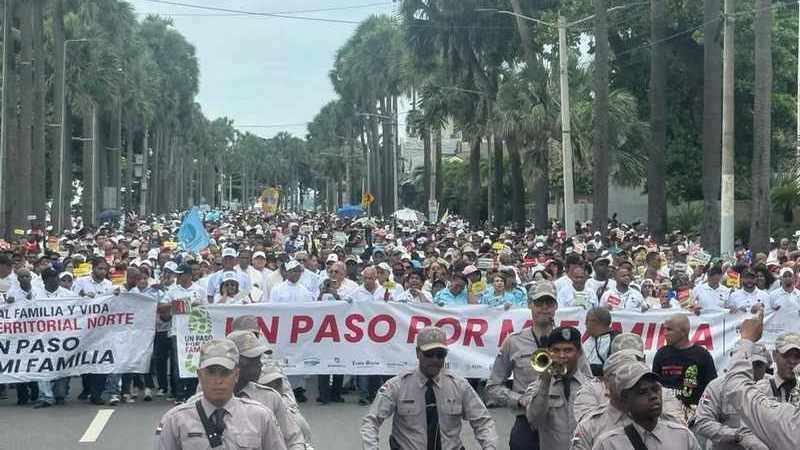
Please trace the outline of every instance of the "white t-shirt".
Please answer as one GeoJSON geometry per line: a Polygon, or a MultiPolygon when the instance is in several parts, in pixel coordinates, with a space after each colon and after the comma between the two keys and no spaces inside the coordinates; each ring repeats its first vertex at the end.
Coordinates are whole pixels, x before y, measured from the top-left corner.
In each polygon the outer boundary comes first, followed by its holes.
{"type": "Polygon", "coordinates": [[[272,291],[268,300],[273,303],[287,303],[310,302],[316,300],[312,295],[310,291],[299,283],[292,283],[287,279],[276,286],[272,291]]]}
{"type": "Polygon", "coordinates": [[[94,295],[95,296],[110,294],[115,290],[115,288],[110,280],[104,279],[99,282],[95,282],[92,276],[88,274],[88,276],[78,278],[74,283],[73,290],[77,293],[83,291],[86,296],[94,295]]]}
{"type": "Polygon", "coordinates": [[[640,310],[644,301],[644,299],[640,292],[635,289],[629,287],[625,293],[620,293],[616,287],[614,289],[608,290],[604,293],[600,300],[600,306],[608,308],[612,310],[620,309],[635,310],[640,310]]]}
{"type": "Polygon", "coordinates": [[[796,309],[800,308],[800,290],[793,288],[792,292],[786,292],[782,286],[774,290],[769,293],[769,307],[774,310],[783,309],[796,309]]]}
{"type": "Polygon", "coordinates": [[[577,291],[572,283],[563,286],[557,293],[557,300],[559,307],[567,307],[578,306],[587,309],[594,307],[598,305],[598,300],[595,292],[589,289],[585,285],[583,291],[577,291]]]}
{"type": "Polygon", "coordinates": [[[596,294],[599,289],[606,285],[606,291],[611,290],[616,288],[616,281],[613,279],[609,279],[607,285],[605,281],[601,281],[594,278],[594,277],[587,278],[586,285],[585,285],[587,290],[590,290],[596,294]]]}
{"type": "Polygon", "coordinates": [[[755,304],[761,304],[765,306],[769,305],[769,294],[755,286],[754,291],[749,293],[742,288],[733,292],[730,297],[730,302],[737,310],[742,311],[749,312],[755,304]]]}
{"type": "Polygon", "coordinates": [[[717,288],[713,288],[706,283],[696,285],[692,292],[695,300],[695,304],[699,305],[702,309],[702,311],[721,311],[725,310],[728,304],[731,291],[729,288],[720,284],[717,288]]]}

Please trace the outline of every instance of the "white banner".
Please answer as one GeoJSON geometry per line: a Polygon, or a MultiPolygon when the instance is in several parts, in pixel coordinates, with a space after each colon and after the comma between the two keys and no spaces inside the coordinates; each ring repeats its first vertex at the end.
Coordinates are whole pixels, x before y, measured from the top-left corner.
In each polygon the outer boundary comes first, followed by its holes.
{"type": "Polygon", "coordinates": [[[131,293],[116,296],[111,295],[94,298],[56,299],[41,299],[0,305],[0,383],[10,383],[48,380],[87,373],[143,373],[148,371],[152,351],[155,328],[156,300],[131,293]]]}
{"type": "MultiPolygon", "coordinates": [[[[414,344],[418,330],[431,323],[446,329],[450,347],[447,363],[450,369],[465,377],[486,378],[501,343],[509,334],[530,325],[530,311],[526,309],[505,310],[476,305],[442,308],[433,305],[371,302],[347,304],[343,301],[297,304],[215,305],[196,309],[189,315],[176,316],[178,333],[178,353],[182,377],[194,376],[199,349],[203,342],[227,334],[235,317],[252,314],[258,318],[262,333],[277,349],[277,353],[283,360],[285,372],[291,375],[316,374],[374,374],[391,375],[416,364],[414,344]]],[[[737,328],[744,315],[733,315],[721,312],[690,316],[692,341],[707,348],[712,353],[718,368],[724,368],[738,338],[737,328]]],[[[649,362],[665,341],[664,321],[673,313],[654,311],[643,313],[622,311],[613,313],[613,327],[622,331],[636,333],[643,337],[649,362]]],[[[585,311],[579,308],[563,308],[557,312],[556,323],[562,326],[575,326],[585,333],[584,321],[585,311]]],[[[770,343],[776,334],[790,327],[798,327],[797,315],[792,321],[782,320],[779,327],[771,327],[770,322],[779,323],[772,314],[766,322],[771,335],[764,338],[770,343]]]]}

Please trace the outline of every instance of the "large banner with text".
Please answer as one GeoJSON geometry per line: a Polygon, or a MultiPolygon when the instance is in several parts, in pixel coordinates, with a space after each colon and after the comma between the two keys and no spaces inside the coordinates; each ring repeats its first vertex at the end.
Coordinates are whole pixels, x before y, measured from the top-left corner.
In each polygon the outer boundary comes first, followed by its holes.
{"type": "Polygon", "coordinates": [[[122,294],[91,298],[25,300],[0,305],[0,383],[53,380],[59,378],[87,373],[146,373],[149,369],[155,330],[156,301],[148,297],[134,294],[122,294]]]}
{"type": "MultiPolygon", "coordinates": [[[[479,305],[443,308],[428,304],[365,302],[348,304],[344,302],[317,302],[302,304],[215,305],[194,309],[190,314],[177,316],[179,366],[182,377],[195,376],[201,345],[206,341],[226,335],[231,329],[234,318],[244,315],[256,316],[262,333],[276,348],[286,374],[293,375],[314,374],[372,374],[391,375],[417,364],[414,344],[418,331],[426,325],[436,325],[444,328],[448,337],[449,351],[447,366],[454,372],[465,377],[486,378],[499,348],[506,336],[531,325],[530,311],[526,309],[506,310],[479,305]]],[[[744,317],[720,312],[689,316],[691,324],[690,339],[712,352],[718,368],[725,367],[738,339],[738,325],[744,317]]],[[[645,313],[626,311],[613,312],[613,328],[642,335],[649,362],[658,348],[664,345],[666,331],[664,322],[673,312],[649,311],[645,313]]],[[[556,323],[562,326],[576,326],[584,333],[585,310],[578,308],[562,308],[557,312],[556,323]]],[[[791,320],[774,320],[775,314],[767,316],[767,324],[774,323],[764,340],[771,341],[777,334],[800,325],[796,312],[791,320]]]]}

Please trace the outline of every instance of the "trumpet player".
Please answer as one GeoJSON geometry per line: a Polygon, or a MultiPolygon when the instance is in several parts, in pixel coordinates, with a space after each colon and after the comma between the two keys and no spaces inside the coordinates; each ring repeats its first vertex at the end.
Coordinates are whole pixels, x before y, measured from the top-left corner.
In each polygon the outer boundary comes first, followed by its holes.
{"type": "Polygon", "coordinates": [[[538,373],[531,367],[531,358],[537,350],[548,347],[547,339],[554,326],[554,317],[558,307],[555,288],[551,282],[544,281],[537,283],[534,291],[528,296],[528,306],[531,311],[533,326],[511,334],[505,339],[493,364],[487,386],[488,397],[497,404],[507,406],[516,417],[510,436],[509,443],[510,450],[539,450],[539,438],[537,430],[529,424],[525,416],[525,406],[521,401],[529,384],[538,378],[538,373]],[[513,381],[510,388],[506,386],[506,382],[513,374],[513,381]]]}
{"type": "Polygon", "coordinates": [[[526,406],[526,418],[530,425],[539,431],[539,448],[550,450],[566,450],[570,448],[570,443],[577,424],[573,409],[575,395],[580,388],[591,381],[585,372],[577,370],[579,361],[582,355],[581,334],[575,327],[560,327],[554,329],[548,337],[550,364],[541,366],[537,360],[533,362],[537,370],[541,370],[537,379],[529,385],[520,402],[526,406]]]}

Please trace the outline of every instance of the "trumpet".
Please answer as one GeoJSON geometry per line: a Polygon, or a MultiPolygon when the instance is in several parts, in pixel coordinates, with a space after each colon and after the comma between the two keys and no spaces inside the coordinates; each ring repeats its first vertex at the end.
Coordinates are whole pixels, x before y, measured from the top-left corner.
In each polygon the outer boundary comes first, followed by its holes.
{"type": "Polygon", "coordinates": [[[566,366],[553,362],[548,350],[544,349],[537,349],[531,357],[530,362],[532,368],[538,373],[548,372],[554,376],[564,376],[567,374],[568,370],[566,366]]]}

